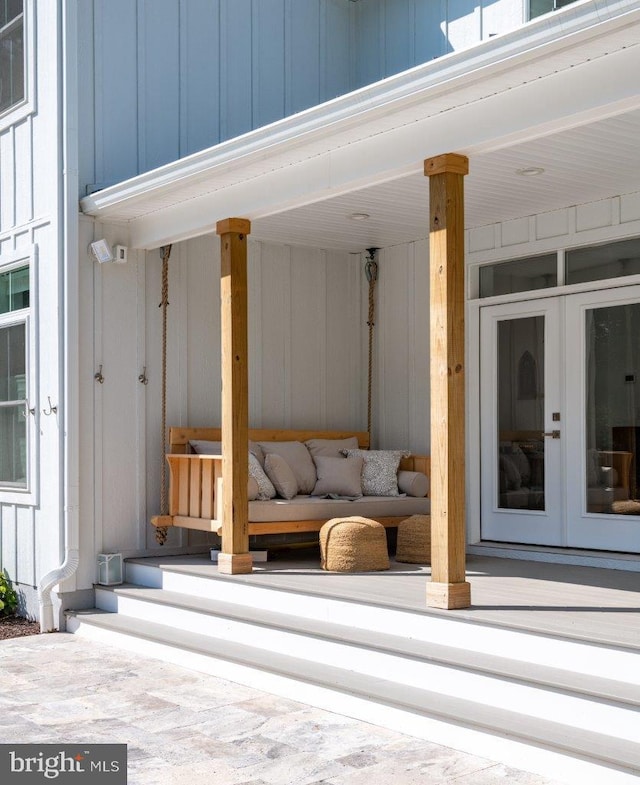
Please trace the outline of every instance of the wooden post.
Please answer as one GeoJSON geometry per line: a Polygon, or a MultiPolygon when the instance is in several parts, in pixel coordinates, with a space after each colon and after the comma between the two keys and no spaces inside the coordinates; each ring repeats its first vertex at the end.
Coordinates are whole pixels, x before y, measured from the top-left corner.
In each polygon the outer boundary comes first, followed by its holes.
{"type": "Polygon", "coordinates": [[[465,431],[464,250],[464,177],[468,172],[468,158],[457,154],[445,154],[424,161],[424,174],[429,177],[430,209],[430,341],[431,395],[431,580],[427,585],[427,606],[448,609],[469,607],[471,603],[470,585],[465,579],[465,431]]]}
{"type": "Polygon", "coordinates": [[[218,560],[218,571],[227,575],[252,572],[252,558],[249,552],[248,519],[248,374],[247,239],[251,226],[250,221],[242,218],[229,218],[217,223],[216,230],[221,239],[221,318],[222,392],[222,548],[218,560]]]}

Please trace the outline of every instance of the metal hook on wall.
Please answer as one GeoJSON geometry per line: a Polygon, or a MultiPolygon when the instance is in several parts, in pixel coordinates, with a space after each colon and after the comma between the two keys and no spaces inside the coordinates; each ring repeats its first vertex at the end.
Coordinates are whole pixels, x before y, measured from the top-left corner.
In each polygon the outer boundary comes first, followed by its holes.
{"type": "Polygon", "coordinates": [[[147,366],[143,367],[142,373],[138,376],[138,380],[141,384],[146,385],[148,384],[148,378],[146,374],[146,367],[147,366]]]}
{"type": "Polygon", "coordinates": [[[104,377],[102,373],[102,369],[103,367],[104,366],[100,365],[98,371],[94,374],[94,378],[98,383],[103,384],[104,382],[104,377]]]}
{"type": "Polygon", "coordinates": [[[49,416],[58,412],[58,407],[52,405],[50,396],[47,396],[49,406],[49,410],[43,409],[43,413],[45,416],[49,416]]]}

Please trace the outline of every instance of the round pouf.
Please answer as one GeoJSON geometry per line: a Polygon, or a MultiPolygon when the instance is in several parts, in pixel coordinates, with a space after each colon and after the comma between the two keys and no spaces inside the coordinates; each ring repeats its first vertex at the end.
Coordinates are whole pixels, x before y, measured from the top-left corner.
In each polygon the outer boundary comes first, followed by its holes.
{"type": "Polygon", "coordinates": [[[414,515],[398,524],[397,546],[395,558],[397,562],[410,563],[430,564],[431,558],[431,522],[430,515],[414,515]]]}
{"type": "Polygon", "coordinates": [[[357,572],[383,570],[389,569],[389,561],[385,528],[376,521],[357,516],[336,518],[327,521],[322,527],[319,534],[321,550],[321,565],[324,570],[339,572],[357,572]]]}

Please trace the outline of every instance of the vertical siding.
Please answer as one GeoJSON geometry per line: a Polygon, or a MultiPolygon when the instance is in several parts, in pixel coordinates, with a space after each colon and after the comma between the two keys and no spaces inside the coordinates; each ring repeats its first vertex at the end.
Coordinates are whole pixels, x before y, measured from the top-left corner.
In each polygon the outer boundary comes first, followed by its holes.
{"type": "Polygon", "coordinates": [[[92,36],[94,46],[80,46],[80,132],[83,143],[80,165],[80,190],[100,188],[251,130],[350,90],[349,4],[343,0],[88,0],[79,5],[80,36],[92,36]]]}
{"type": "Polygon", "coordinates": [[[267,2],[254,2],[252,8],[252,48],[253,52],[251,81],[253,110],[252,123],[254,127],[263,126],[284,116],[285,111],[285,25],[284,0],[267,0],[267,2]]]}
{"type": "Polygon", "coordinates": [[[220,139],[220,41],[218,33],[220,14],[220,0],[182,0],[180,8],[180,134],[180,148],[183,156],[217,143],[220,139]]]}
{"type": "Polygon", "coordinates": [[[513,29],[524,22],[524,3],[520,0],[368,0],[355,4],[352,12],[355,46],[354,89],[428,61],[447,53],[465,48],[489,37],[513,29]]]}
{"type": "Polygon", "coordinates": [[[429,452],[429,298],[428,241],[421,241],[385,249],[379,253],[379,278],[377,288],[377,314],[375,322],[373,436],[374,447],[388,449],[406,449],[421,453],[429,452]]]}
{"type": "Polygon", "coordinates": [[[14,217],[15,213],[15,178],[16,164],[14,146],[14,127],[10,127],[0,134],[0,231],[5,231],[15,225],[14,217]]]}
{"type": "Polygon", "coordinates": [[[221,83],[220,103],[221,135],[223,139],[234,137],[252,129],[252,91],[251,87],[252,73],[252,0],[221,0],[220,33],[221,83]]]}
{"type": "MultiPolygon", "coordinates": [[[[138,23],[136,3],[129,0],[94,0],[94,23],[95,71],[94,104],[95,124],[90,114],[80,117],[80,139],[95,129],[95,182],[87,171],[81,174],[81,191],[83,184],[101,184],[117,182],[134,175],[139,171],[138,152],[138,92],[137,83],[138,47],[137,43],[138,23]]],[[[80,72],[91,64],[80,62],[80,72]]],[[[91,52],[84,52],[86,59],[91,52]]]]}
{"type": "Polygon", "coordinates": [[[174,0],[138,0],[138,117],[139,139],[139,165],[141,170],[149,170],[180,157],[180,5],[174,0]]]}

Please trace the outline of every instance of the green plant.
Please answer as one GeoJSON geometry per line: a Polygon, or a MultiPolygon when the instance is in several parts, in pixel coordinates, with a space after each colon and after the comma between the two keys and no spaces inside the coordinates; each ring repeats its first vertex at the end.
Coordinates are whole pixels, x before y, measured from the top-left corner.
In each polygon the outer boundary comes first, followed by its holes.
{"type": "Polygon", "coordinates": [[[6,616],[13,615],[17,608],[18,602],[18,598],[17,594],[13,588],[7,573],[5,569],[0,575],[0,616],[6,616]]]}

